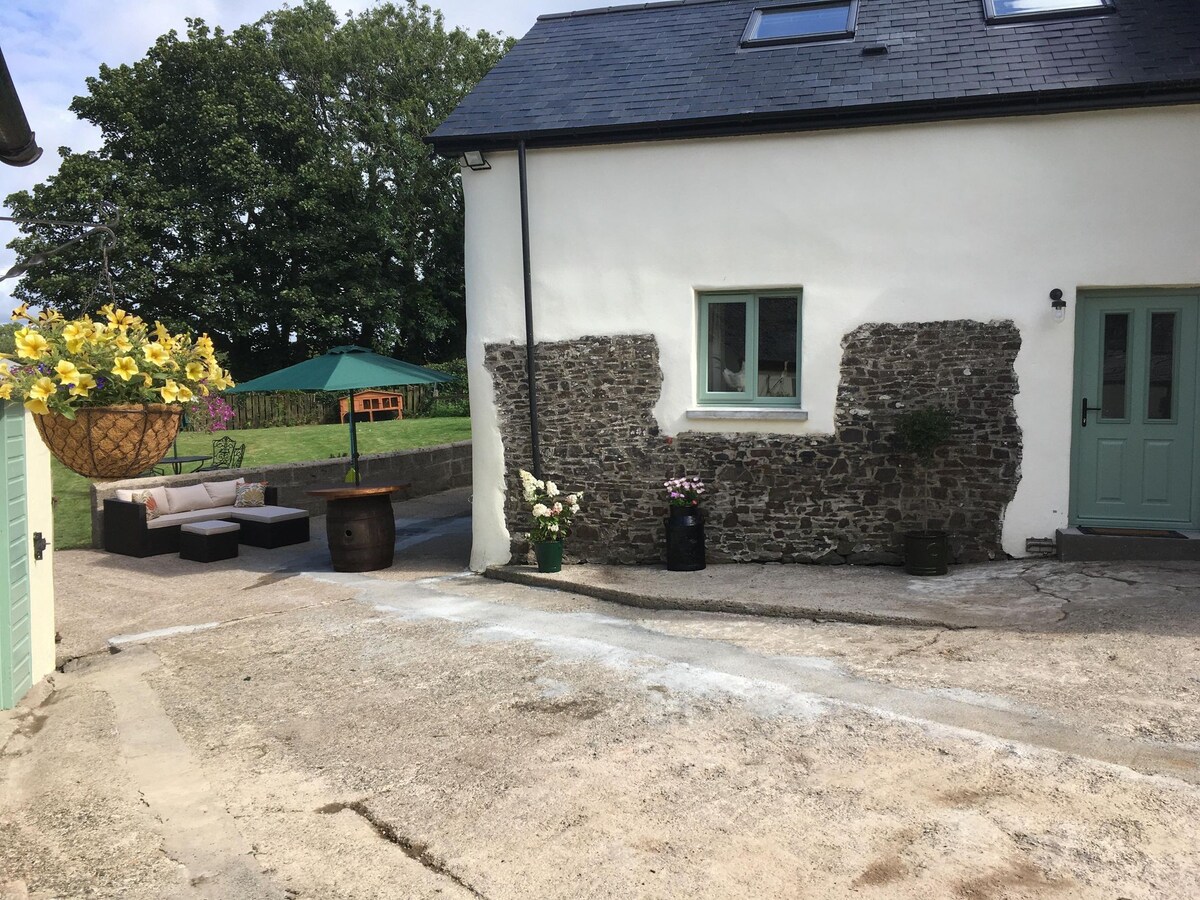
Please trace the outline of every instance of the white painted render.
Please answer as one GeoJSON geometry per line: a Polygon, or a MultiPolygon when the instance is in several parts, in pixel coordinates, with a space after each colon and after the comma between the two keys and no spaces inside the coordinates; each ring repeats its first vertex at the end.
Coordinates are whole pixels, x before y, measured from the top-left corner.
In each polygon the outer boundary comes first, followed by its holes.
{"type": "Polygon", "coordinates": [[[53,540],[53,522],[51,456],[37,430],[32,414],[27,412],[25,422],[26,480],[26,494],[28,529],[28,549],[31,613],[32,667],[34,684],[55,670],[56,657],[54,605],[53,540]],[[33,535],[40,531],[50,544],[40,562],[34,559],[33,535]]]}
{"type": "MultiPolygon", "coordinates": [[[[764,136],[528,151],[529,197],[536,340],[555,341],[599,334],[653,334],[659,342],[664,381],[655,413],[665,436],[689,430],[803,434],[832,432],[842,336],[864,322],[1013,319],[1022,334],[1016,407],[1025,442],[1021,482],[1004,520],[1004,548],[1021,557],[1027,537],[1048,537],[1068,521],[1075,294],[1085,287],[1200,285],[1200,105],[764,136]],[[687,419],[695,404],[697,291],[795,287],[803,288],[802,399],[807,421],[687,419]],[[1054,321],[1047,294],[1058,286],[1068,301],[1066,321],[1054,321]]],[[[474,568],[507,561],[510,547],[503,517],[504,466],[527,463],[504,460],[490,378],[482,363],[485,343],[525,341],[516,153],[494,153],[490,171],[465,171],[468,341],[474,456],[474,568]]]]}

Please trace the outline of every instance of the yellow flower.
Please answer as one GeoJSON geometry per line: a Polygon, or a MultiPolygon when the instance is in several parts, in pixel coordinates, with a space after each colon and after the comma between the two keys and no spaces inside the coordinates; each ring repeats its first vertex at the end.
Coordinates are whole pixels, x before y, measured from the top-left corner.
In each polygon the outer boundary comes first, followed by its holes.
{"type": "Polygon", "coordinates": [[[148,388],[152,387],[153,383],[153,378],[148,374],[143,374],[143,379],[144,387],[148,388]]]}
{"type": "Polygon", "coordinates": [[[91,335],[91,330],[88,323],[81,324],[77,322],[67,323],[66,328],[62,329],[62,340],[66,341],[67,347],[67,352],[76,355],[83,353],[83,344],[91,335]]]}
{"type": "Polygon", "coordinates": [[[135,324],[135,317],[131,314],[124,310],[118,309],[114,309],[110,303],[101,309],[110,324],[117,327],[128,327],[135,324]]]}
{"type": "Polygon", "coordinates": [[[10,382],[0,383],[0,399],[7,400],[11,400],[14,385],[10,382]]]}
{"type": "Polygon", "coordinates": [[[107,331],[107,327],[105,323],[99,322],[95,322],[90,324],[90,330],[87,334],[87,339],[90,343],[95,344],[100,342],[105,338],[107,331]]]}
{"type": "Polygon", "coordinates": [[[165,347],[170,348],[174,348],[174,338],[166,327],[160,322],[156,320],[154,329],[157,341],[165,347]]]}
{"type": "Polygon", "coordinates": [[[22,358],[36,361],[46,354],[49,348],[49,344],[41,334],[26,329],[22,329],[16,333],[16,348],[18,355],[22,358]]]}
{"type": "Polygon", "coordinates": [[[29,318],[28,309],[27,304],[23,303],[12,310],[12,321],[18,321],[29,318]]]}
{"type": "Polygon", "coordinates": [[[162,368],[171,362],[170,354],[167,348],[161,343],[153,342],[147,344],[144,348],[144,354],[147,361],[162,368]]]}
{"type": "Polygon", "coordinates": [[[159,390],[165,403],[175,403],[179,398],[180,390],[180,386],[173,380],[168,379],[164,386],[159,390]]]}
{"type": "Polygon", "coordinates": [[[234,382],[231,377],[228,371],[219,371],[219,375],[211,380],[211,386],[218,391],[225,390],[234,386],[234,382]]]}
{"type": "Polygon", "coordinates": [[[215,350],[212,340],[206,332],[196,340],[195,347],[198,353],[207,358],[214,354],[215,350]]]}
{"type": "Polygon", "coordinates": [[[62,320],[62,315],[56,310],[51,309],[41,310],[38,316],[39,322],[46,324],[62,320]]]}
{"type": "Polygon", "coordinates": [[[93,376],[86,373],[81,373],[69,392],[71,396],[87,397],[91,390],[95,389],[97,384],[93,376]]]}
{"type": "Polygon", "coordinates": [[[66,384],[75,384],[81,374],[75,364],[67,360],[62,360],[56,365],[55,370],[61,383],[66,384]]]}
{"type": "Polygon", "coordinates": [[[194,381],[199,381],[206,375],[206,367],[202,364],[198,362],[191,362],[187,364],[185,374],[187,379],[194,381]]]}
{"type": "Polygon", "coordinates": [[[184,385],[177,385],[177,396],[178,402],[183,403],[191,402],[194,398],[194,394],[189,388],[184,385]]]}
{"type": "Polygon", "coordinates": [[[125,333],[121,332],[115,337],[114,342],[115,345],[120,352],[127,353],[133,349],[133,345],[125,333]]]}
{"type": "Polygon", "coordinates": [[[133,358],[128,355],[123,357],[119,357],[114,360],[114,366],[111,372],[125,381],[129,381],[132,376],[138,374],[139,370],[133,358]]]}
{"type": "Polygon", "coordinates": [[[24,402],[24,407],[34,414],[41,415],[49,414],[50,411],[48,405],[42,400],[28,400],[24,402]]]}
{"type": "Polygon", "coordinates": [[[55,393],[56,388],[52,380],[48,377],[41,377],[28,389],[28,399],[44,401],[55,393]]]}

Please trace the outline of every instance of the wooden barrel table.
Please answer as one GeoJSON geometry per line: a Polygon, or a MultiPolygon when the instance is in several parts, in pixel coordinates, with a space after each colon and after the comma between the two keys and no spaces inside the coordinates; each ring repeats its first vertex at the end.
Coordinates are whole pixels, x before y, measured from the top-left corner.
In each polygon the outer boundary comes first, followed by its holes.
{"type": "Polygon", "coordinates": [[[394,563],[395,523],[391,500],[392,494],[408,485],[358,486],[344,486],[308,490],[308,494],[324,498],[327,505],[326,528],[332,564],[336,572],[364,572],[388,568],[394,563]]]}

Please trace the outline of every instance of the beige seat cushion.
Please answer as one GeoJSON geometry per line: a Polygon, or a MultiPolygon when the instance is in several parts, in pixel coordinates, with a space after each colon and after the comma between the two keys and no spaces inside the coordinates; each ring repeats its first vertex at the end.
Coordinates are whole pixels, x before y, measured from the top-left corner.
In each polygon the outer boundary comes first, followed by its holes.
{"type": "Polygon", "coordinates": [[[264,507],[237,508],[233,509],[233,519],[266,523],[272,523],[304,518],[308,518],[309,514],[307,510],[274,506],[262,506],[264,507]]]}
{"type": "Polygon", "coordinates": [[[220,504],[215,503],[203,484],[196,484],[180,487],[167,487],[165,490],[170,507],[170,512],[175,513],[203,509],[210,509],[220,504]]]}
{"type": "Polygon", "coordinates": [[[182,532],[204,535],[213,535],[240,531],[240,526],[237,522],[215,520],[186,523],[180,527],[182,532]]]}
{"type": "Polygon", "coordinates": [[[218,519],[229,518],[235,510],[230,506],[175,513],[165,515],[147,523],[147,528],[152,529],[182,525],[187,523],[218,519]]]}

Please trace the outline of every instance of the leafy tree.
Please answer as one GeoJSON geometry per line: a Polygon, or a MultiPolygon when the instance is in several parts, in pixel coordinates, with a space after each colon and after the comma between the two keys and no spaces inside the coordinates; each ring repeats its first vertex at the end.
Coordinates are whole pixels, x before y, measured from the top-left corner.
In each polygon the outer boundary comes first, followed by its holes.
{"type": "MultiPolygon", "coordinates": [[[[168,32],[135,64],[102,68],[70,109],[102,130],[103,146],[97,152],[75,153],[63,147],[59,174],[6,199],[16,216],[95,222],[105,200],[123,210],[108,260],[118,299],[145,318],[210,333],[242,380],[338,345],[358,342],[379,351],[421,361],[461,355],[465,337],[461,190],[455,161],[433,158],[423,140],[500,57],[509,45],[489,33],[445,29],[441,14],[417,3],[385,4],[341,22],[326,0],[310,0],[228,33],[190,18],[186,38],[168,32]]],[[[68,315],[92,311],[109,299],[100,286],[103,263],[93,238],[28,271],[14,293],[20,300],[55,306],[68,315]]],[[[54,246],[73,235],[28,226],[11,245],[21,258],[54,246]]]]}

